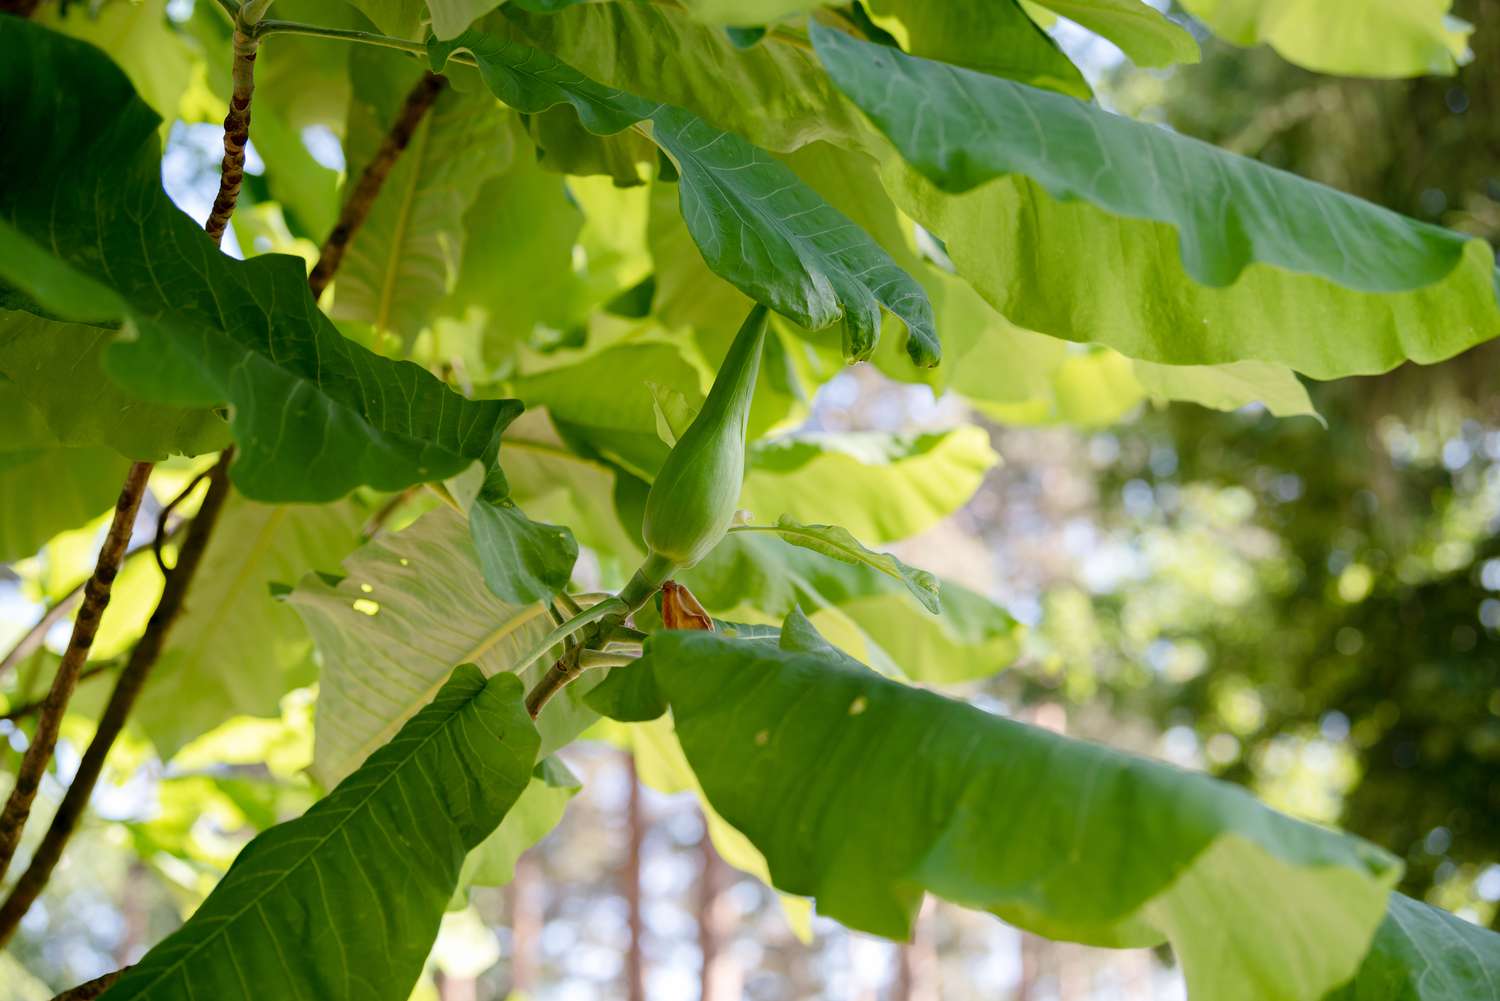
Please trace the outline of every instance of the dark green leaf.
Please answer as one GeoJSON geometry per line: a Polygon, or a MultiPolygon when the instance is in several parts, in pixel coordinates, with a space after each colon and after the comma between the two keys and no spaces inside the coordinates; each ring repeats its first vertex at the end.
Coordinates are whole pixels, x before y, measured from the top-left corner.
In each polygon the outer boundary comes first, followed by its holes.
{"type": "Polygon", "coordinates": [[[241,262],[220,253],[192,221],[173,207],[161,188],[155,114],[133,94],[126,80],[98,51],[11,17],[0,22],[0,275],[56,315],[75,320],[130,320],[130,337],[111,346],[104,357],[109,373],[143,397],[182,408],[232,404],[231,426],[241,449],[232,473],[239,488],[259,500],[333,500],[361,483],[391,490],[455,474],[492,451],[500,429],[520,410],[513,400],[467,401],[415,365],[390,362],[345,340],[313,305],[302,260],[273,254],[241,262]],[[61,99],[77,112],[61,118],[54,112],[61,99]]]}
{"type": "Polygon", "coordinates": [[[653,141],[672,157],[680,176],[680,202],[683,216],[709,267],[743,292],[811,329],[821,329],[843,318],[846,356],[853,360],[867,358],[879,334],[882,305],[900,317],[909,328],[908,352],[919,365],[936,364],[940,352],[926,295],[872,240],[779,162],[735,135],[716,130],[693,113],[600,85],[543,52],[493,35],[470,32],[451,42],[430,45],[434,67],[440,68],[452,52],[463,48],[473,53],[490,88],[504,103],[530,114],[564,103],[572,104],[584,126],[596,134],[611,135],[649,119],[653,141]]]}
{"type": "Polygon", "coordinates": [[[611,669],[603,681],[585,696],[584,703],[604,717],[620,722],[636,723],[657,719],[667,711],[666,701],[655,681],[654,673],[646,662],[638,662],[611,669]]]}
{"type": "Polygon", "coordinates": [[[1410,290],[1439,281],[1463,263],[1471,237],[1413,220],[1307,180],[1158,127],[1140,123],[1069,98],[1011,81],[909,56],[814,23],[810,29],[817,51],[836,82],[894,142],[906,159],[943,191],[963,192],[999,177],[1017,173],[1035,180],[1057,200],[1083,200],[1121,217],[1157,221],[1177,228],[1187,271],[1201,283],[1229,286],[1254,261],[1324,278],[1352,289],[1376,292],[1410,290]]]}
{"type": "Polygon", "coordinates": [[[560,822],[568,804],[582,786],[582,782],[557,756],[548,756],[537,763],[531,779],[517,801],[491,835],[468,855],[461,872],[456,902],[462,904],[470,886],[505,886],[513,879],[516,862],[524,852],[542,839],[560,822]]]}
{"type": "Polygon", "coordinates": [[[433,701],[358,770],[300,818],[270,829],[249,844],[217,887],[184,926],[153,949],[105,994],[110,1000],[207,998],[405,1001],[420,974],[466,854],[488,836],[528,784],[539,740],[522,704],[522,684],[512,675],[486,680],[476,667],[465,665],[458,668],[433,701]]]}
{"type": "Polygon", "coordinates": [[[578,554],[578,544],[569,528],[532,521],[510,499],[494,500],[478,497],[469,508],[469,524],[486,584],[493,593],[508,603],[524,605],[549,600],[568,585],[578,554]]]}
{"type": "Polygon", "coordinates": [[[776,887],[816,898],[819,911],[855,928],[895,937],[907,936],[925,891],[1053,937],[1121,948],[1171,940],[1195,1000],[1254,1001],[1268,997],[1314,1001],[1354,974],[1380,921],[1400,865],[1372,845],[1278,815],[1237,787],[987,714],[970,706],[884,679],[845,656],[827,651],[789,623],[789,650],[701,633],[661,632],[647,642],[647,657],[672,708],[679,738],[711,804],[765,855],[776,887]]]}

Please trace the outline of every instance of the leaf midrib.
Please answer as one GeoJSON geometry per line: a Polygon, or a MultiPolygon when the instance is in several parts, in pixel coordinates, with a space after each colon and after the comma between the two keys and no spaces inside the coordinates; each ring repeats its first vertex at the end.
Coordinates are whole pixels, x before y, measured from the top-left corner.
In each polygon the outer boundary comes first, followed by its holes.
{"type": "MultiPolygon", "coordinates": [[[[455,666],[473,662],[491,649],[502,640],[514,633],[545,611],[545,606],[536,604],[524,609],[517,615],[483,637],[474,648],[462,655],[455,666]]],[[[385,742],[405,724],[406,720],[396,719],[380,729],[351,754],[353,758],[364,759],[377,747],[385,742]]],[[[446,675],[418,696],[422,704],[428,704],[448,679],[446,675]]]]}
{"type": "Polygon", "coordinates": [[[377,331],[389,331],[389,319],[400,262],[404,257],[405,241],[420,181],[431,130],[431,114],[422,118],[414,149],[407,153],[406,157],[411,158],[410,180],[405,189],[397,214],[394,233],[389,245],[384,277],[380,290],[380,298],[373,325],[377,331]]]}

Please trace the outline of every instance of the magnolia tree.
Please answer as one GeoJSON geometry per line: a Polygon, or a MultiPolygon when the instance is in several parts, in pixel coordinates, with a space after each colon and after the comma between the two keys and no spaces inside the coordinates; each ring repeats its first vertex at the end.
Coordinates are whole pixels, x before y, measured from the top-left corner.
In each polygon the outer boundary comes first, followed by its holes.
{"type": "MultiPolygon", "coordinates": [[[[302,775],[250,719],[298,711],[282,697],[315,684],[314,744],[299,800],[279,800],[187,921],[132,966],[70,991],[72,997],[406,999],[448,907],[472,886],[503,882],[516,855],[555,823],[571,779],[556,752],[600,726],[700,795],[712,835],[731,862],[847,927],[901,940],[928,893],[1055,938],[1108,948],[1170,944],[1194,1001],[1469,1001],[1500,997],[1500,937],[1393,891],[1401,864],[1368,842],[1279,815],[1236,786],[990,715],[940,690],[1005,668],[1020,636],[1002,608],[882,551],[962,507],[995,457],[974,424],[923,434],[793,434],[820,385],[859,361],[1008,421],[1062,420],[1124,397],[1312,413],[1297,373],[1323,380],[1447,358],[1500,332],[1491,247],[1103,108],[1046,30],[1063,16],[1151,68],[1198,59],[1193,35],[1139,0],[668,0],[577,3],[573,0],[267,0],[54,6],[12,1],[0,23],[0,559],[11,561],[50,608],[3,662],[20,740],[0,821],[0,942],[12,936],[62,858],[121,733],[143,735],[163,762],[203,754],[302,775]],[[217,197],[200,226],[162,190],[162,146],[170,123],[224,120],[217,197]],[[29,814],[65,724],[86,747],[49,824],[29,814]],[[40,639],[71,615],[61,653],[40,639]]],[[[1182,0],[1205,29],[1325,72],[1379,77],[1454,71],[1467,37],[1440,1],[1182,0]]],[[[136,850],[205,861],[190,837],[144,826],[136,850]]],[[[189,788],[197,812],[228,794],[213,782],[189,788]]]]}

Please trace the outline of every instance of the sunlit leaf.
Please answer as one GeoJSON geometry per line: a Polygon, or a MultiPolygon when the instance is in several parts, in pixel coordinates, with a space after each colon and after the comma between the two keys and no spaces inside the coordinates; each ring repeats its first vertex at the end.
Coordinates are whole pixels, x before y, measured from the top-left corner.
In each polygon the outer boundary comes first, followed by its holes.
{"type": "Polygon", "coordinates": [[[934,3],[923,0],[873,0],[868,6],[873,21],[893,34],[905,52],[1088,99],[1093,95],[1083,76],[1052,39],[1036,25],[1015,0],[980,2],[973,0],[934,3]]]}
{"type": "MultiPolygon", "coordinates": [[[[465,252],[466,218],[485,184],[504,170],[513,154],[512,131],[506,114],[485,94],[464,94],[446,85],[419,123],[409,143],[385,179],[365,221],[352,238],[336,279],[331,313],[335,318],[367,322],[378,332],[391,332],[408,348],[456,284],[465,252]]],[[[353,179],[375,154],[421,70],[389,52],[357,48],[351,51],[351,77],[355,88],[346,129],[347,154],[353,179]]]]}
{"type": "MultiPolygon", "coordinates": [[[[466,522],[456,512],[440,507],[399,533],[379,536],[343,562],[345,577],[334,582],[316,575],[305,578],[288,597],[312,635],[321,657],[313,774],[327,786],[341,779],[430,699],[457,663],[475,663],[488,675],[513,671],[513,661],[549,632],[552,623],[542,605],[520,606],[504,603],[486,588],[466,522]]],[[[582,683],[551,702],[538,721],[546,755],[576,736],[595,716],[573,698],[573,689],[587,689],[582,683]]],[[[551,664],[546,659],[520,674],[529,688],[551,664]]]]}
{"type": "Polygon", "coordinates": [[[1032,0],[1038,6],[1067,18],[1113,42],[1136,64],[1145,67],[1163,67],[1178,63],[1196,63],[1199,59],[1199,49],[1191,34],[1181,26],[1169,20],[1158,10],[1143,0],[1032,0]]]}
{"type": "Polygon", "coordinates": [[[869,543],[882,543],[913,536],[932,527],[968,502],[998,458],[990,446],[987,433],[975,426],[963,426],[946,431],[919,434],[829,433],[783,437],[757,443],[751,448],[740,505],[766,524],[785,516],[805,522],[834,521],[869,543]]]}
{"type": "Polygon", "coordinates": [[[1240,45],[1267,43],[1288,60],[1319,72],[1349,76],[1402,77],[1454,73],[1460,63],[1467,61],[1470,26],[1449,16],[1452,0],[1184,0],[1181,5],[1221,37],[1240,45]]]}
{"type": "Polygon", "coordinates": [[[309,572],[334,570],[359,543],[359,530],[367,514],[351,502],[317,506],[262,505],[231,496],[225,506],[179,616],[133,714],[165,760],[188,741],[236,715],[276,716],[280,698],[290,689],[314,681],[313,642],[296,614],[272,596],[272,585],[293,583],[309,572]]]}

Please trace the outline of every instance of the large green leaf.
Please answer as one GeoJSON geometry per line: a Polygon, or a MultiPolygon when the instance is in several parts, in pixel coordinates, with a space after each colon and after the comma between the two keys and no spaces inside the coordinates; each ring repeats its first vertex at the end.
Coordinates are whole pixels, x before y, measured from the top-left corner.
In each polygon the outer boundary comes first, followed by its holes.
{"type": "Polygon", "coordinates": [[[942,614],[933,616],[909,591],[904,583],[865,565],[852,565],[761,533],[733,532],[701,563],[681,576],[708,610],[728,618],[778,622],[795,608],[803,609],[842,648],[890,673],[925,682],[949,683],[991,676],[1013,662],[1020,652],[1021,629],[1006,611],[981,595],[950,581],[941,581],[942,614]]]}
{"type": "MultiPolygon", "coordinates": [[[[590,303],[573,266],[573,250],[584,221],[562,178],[543,169],[529,149],[511,156],[508,166],[481,188],[463,222],[464,236],[463,260],[451,293],[439,306],[440,314],[476,331],[480,345],[480,359],[486,368],[500,367],[511,360],[518,346],[529,342],[538,325],[565,331],[582,320],[590,303]]],[[[514,121],[512,142],[521,147],[527,141],[514,121]]]]}
{"type": "Polygon", "coordinates": [[[137,93],[168,123],[178,118],[180,105],[200,58],[167,18],[165,0],[147,0],[137,3],[107,3],[96,5],[45,5],[36,10],[35,20],[49,28],[100,47],[128,76],[137,93]]]}
{"type": "Polygon", "coordinates": [[[64,319],[97,321],[130,320],[130,337],[109,347],[104,360],[111,375],[146,398],[186,408],[231,403],[231,426],[240,447],[232,475],[245,494],[264,500],[329,500],[362,483],[390,490],[454,474],[492,450],[499,430],[519,409],[513,401],[467,401],[415,365],[389,362],[348,341],[318,312],[306,287],[303,261],[274,254],[239,262],[220,253],[194,223],[172,206],[161,187],[156,115],[133,94],[126,79],[97,50],[15,18],[0,19],[0,278],[64,319]],[[61,99],[77,114],[55,114],[61,99]]]}
{"type": "Polygon", "coordinates": [[[1467,1001],[1479,998],[1500,997],[1500,935],[1399,894],[1391,894],[1387,914],[1354,981],[1328,995],[1328,1001],[1467,1001]]]}
{"type": "Polygon", "coordinates": [[[998,458],[990,446],[987,433],[976,426],[961,426],[947,431],[904,435],[875,432],[818,434],[774,439],[751,446],[740,504],[763,522],[773,522],[784,515],[806,522],[837,522],[866,542],[883,543],[916,535],[932,527],[968,502],[998,458]]]}
{"type": "Polygon", "coordinates": [[[477,668],[467,664],[455,671],[430,703],[334,791],[299,818],[262,833],[243,850],[226,876],[183,927],[156,946],[103,995],[112,1001],[204,998],[405,1001],[419,976],[466,855],[490,833],[526,787],[537,753],[538,738],[521,702],[521,684],[511,675],[486,681],[477,668]]]}
{"type": "Polygon", "coordinates": [[[1240,45],[1269,44],[1285,58],[1307,68],[1331,74],[1380,77],[1401,77],[1453,73],[1461,61],[1467,61],[1469,26],[1449,16],[1452,0],[1182,0],[1182,6],[1223,38],[1240,45]]]}
{"type": "Polygon", "coordinates": [[[944,361],[936,368],[916,371],[883,341],[873,362],[892,378],[929,384],[935,393],[956,392],[987,417],[1006,424],[1064,423],[1075,426],[1104,426],[1120,420],[1148,398],[1192,403],[1228,411],[1258,402],[1277,416],[1317,415],[1305,388],[1290,369],[1273,363],[1249,361],[1213,366],[1166,365],[1130,359],[1102,346],[1081,346],[1021,329],[998,314],[972,287],[953,275],[926,266],[918,272],[933,301],[939,328],[944,331],[944,361]]]}
{"type": "Polygon", "coordinates": [[[940,353],[925,292],[878,245],[781,163],[734,134],[715,129],[694,113],[601,85],[546,54],[499,36],[470,32],[451,42],[431,45],[434,67],[439,69],[454,50],[467,48],[476,58],[488,86],[505,103],[528,114],[571,103],[586,129],[607,136],[649,120],[652,140],[677,164],[682,214],[708,266],[746,294],[811,329],[822,329],[842,318],[845,356],[855,361],[869,356],[879,335],[882,306],[901,318],[909,329],[908,352],[917,364],[936,364],[940,353]]]}
{"type": "Polygon", "coordinates": [[[1113,42],[1138,66],[1161,67],[1179,63],[1196,63],[1200,56],[1198,47],[1191,34],[1143,0],[1032,0],[1038,6],[1067,18],[1113,42]]]}
{"type": "Polygon", "coordinates": [[[784,625],[781,648],[704,633],[659,633],[647,642],[647,660],[672,708],[679,739],[711,803],[765,855],[778,888],[815,897],[820,912],[855,928],[895,937],[908,935],[925,891],[996,913],[1014,924],[1058,938],[1123,948],[1170,940],[1184,968],[1191,998],[1254,1001],[1267,997],[1315,1001],[1354,974],[1380,921],[1400,864],[1371,845],[1277,815],[1237,787],[993,716],[962,703],[888,681],[823,643],[798,616],[784,625]]]}
{"type": "MultiPolygon", "coordinates": [[[[313,773],[325,786],[341,779],[430,699],[457,663],[475,663],[488,675],[512,671],[513,661],[540,641],[552,626],[542,604],[520,607],[503,602],[487,590],[465,520],[452,510],[440,507],[397,534],[381,535],[344,561],[345,578],[335,581],[314,574],[304,579],[288,597],[312,635],[321,656],[313,773]]],[[[595,716],[578,702],[571,690],[552,701],[538,720],[545,755],[574,738],[595,716]]],[[[551,664],[545,659],[520,674],[529,688],[551,664]]]]}
{"type": "MultiPolygon", "coordinates": [[[[465,219],[485,183],[505,169],[514,152],[508,115],[486,94],[464,94],[449,85],[440,92],[383,184],[362,226],[351,240],[337,276],[332,307],[333,317],[369,323],[377,332],[393,332],[407,348],[432,320],[435,308],[455,286],[465,250],[465,219]]],[[[358,48],[351,50],[351,77],[354,88],[345,132],[352,178],[374,156],[420,70],[397,55],[383,50],[358,48]]]]}
{"type": "Polygon", "coordinates": [[[98,327],[47,320],[25,312],[0,312],[0,373],[12,378],[17,390],[40,412],[60,443],[68,446],[106,445],[130,459],[158,461],[176,452],[191,455],[220,449],[230,440],[226,423],[213,412],[202,409],[184,409],[147,402],[122,390],[103,370],[104,355],[116,332],[98,327]]]}
{"type": "Polygon", "coordinates": [[[151,674],[134,715],[165,761],[191,739],[236,715],[276,716],[280,698],[290,689],[315,680],[312,640],[294,612],[272,597],[272,585],[294,582],[312,571],[333,570],[357,546],[364,513],[350,502],[316,506],[263,505],[232,496],[226,505],[165,648],[151,674]]]}
{"type": "Polygon", "coordinates": [[[1120,116],[1062,95],[901,53],[816,24],[810,28],[816,49],[833,78],[895,144],[902,156],[940,189],[958,194],[997,178],[1018,174],[1034,180],[1056,200],[1084,200],[1115,216],[1167,224],[1178,231],[1186,270],[1197,281],[1214,286],[1231,285],[1252,262],[1321,277],[1358,291],[1387,292],[1420,288],[1442,280],[1465,260],[1470,237],[1401,216],[1348,195],[1182,135],[1120,116]]]}

